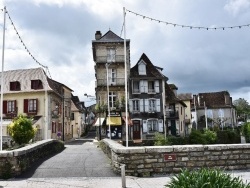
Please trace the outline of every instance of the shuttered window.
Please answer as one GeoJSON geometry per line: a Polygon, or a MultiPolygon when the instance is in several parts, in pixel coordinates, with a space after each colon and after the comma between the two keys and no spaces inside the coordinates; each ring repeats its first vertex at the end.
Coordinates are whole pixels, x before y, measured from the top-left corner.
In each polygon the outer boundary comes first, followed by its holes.
{"type": "Polygon", "coordinates": [[[43,89],[43,85],[41,80],[31,80],[31,89],[43,89]]]}
{"type": "Polygon", "coordinates": [[[24,99],[24,113],[33,114],[37,114],[38,108],[38,99],[24,99]]]}
{"type": "Polygon", "coordinates": [[[21,87],[20,82],[16,81],[12,82],[10,82],[10,91],[20,91],[21,89],[21,87]]]}

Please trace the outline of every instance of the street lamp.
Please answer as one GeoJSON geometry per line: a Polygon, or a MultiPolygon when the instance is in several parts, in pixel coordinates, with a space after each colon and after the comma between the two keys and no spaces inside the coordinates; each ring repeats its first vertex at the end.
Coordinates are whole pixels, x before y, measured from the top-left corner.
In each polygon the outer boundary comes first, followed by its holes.
{"type": "Polygon", "coordinates": [[[111,63],[108,63],[107,61],[106,65],[107,77],[107,101],[108,109],[108,113],[109,125],[108,123],[109,129],[109,136],[111,140],[111,134],[110,119],[110,111],[109,96],[109,85],[108,72],[108,68],[111,63]]]}

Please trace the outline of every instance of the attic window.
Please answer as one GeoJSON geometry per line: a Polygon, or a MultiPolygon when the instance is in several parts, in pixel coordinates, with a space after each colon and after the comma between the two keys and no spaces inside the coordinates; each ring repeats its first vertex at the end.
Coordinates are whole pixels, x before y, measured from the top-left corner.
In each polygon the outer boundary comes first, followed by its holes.
{"type": "Polygon", "coordinates": [[[43,85],[41,80],[31,80],[31,89],[43,89],[43,85]]]}
{"type": "Polygon", "coordinates": [[[146,75],[146,66],[144,62],[142,60],[138,65],[138,71],[139,75],[146,75]]]}
{"type": "Polygon", "coordinates": [[[20,91],[21,89],[20,82],[16,81],[12,82],[10,82],[10,91],[20,91]]]}

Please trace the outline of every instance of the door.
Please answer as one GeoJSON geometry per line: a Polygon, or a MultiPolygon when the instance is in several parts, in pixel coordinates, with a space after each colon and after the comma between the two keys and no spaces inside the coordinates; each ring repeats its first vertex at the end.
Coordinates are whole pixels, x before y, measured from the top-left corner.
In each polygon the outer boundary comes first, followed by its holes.
{"type": "Polygon", "coordinates": [[[171,131],[171,135],[177,136],[176,135],[176,125],[175,120],[171,120],[171,128],[170,126],[171,131]]]}
{"type": "Polygon", "coordinates": [[[133,137],[134,141],[136,139],[141,139],[140,123],[140,121],[138,120],[134,120],[133,123],[133,137]]]}

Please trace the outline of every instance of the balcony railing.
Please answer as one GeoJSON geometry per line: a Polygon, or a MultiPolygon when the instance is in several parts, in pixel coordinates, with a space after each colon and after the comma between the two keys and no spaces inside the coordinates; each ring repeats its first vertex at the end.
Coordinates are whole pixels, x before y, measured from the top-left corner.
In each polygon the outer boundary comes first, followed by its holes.
{"type": "Polygon", "coordinates": [[[173,118],[174,119],[179,118],[179,114],[178,111],[166,111],[166,118],[173,118]]]}
{"type": "Polygon", "coordinates": [[[124,55],[117,55],[116,54],[115,59],[114,61],[110,61],[108,57],[109,56],[97,56],[96,58],[96,62],[100,63],[115,62],[124,62],[124,55]]]}
{"type": "MultiPolygon", "coordinates": [[[[114,79],[109,79],[109,86],[125,86],[125,79],[123,78],[112,78],[114,79]]],[[[99,86],[107,86],[107,79],[97,79],[96,83],[96,87],[99,86]]]]}

